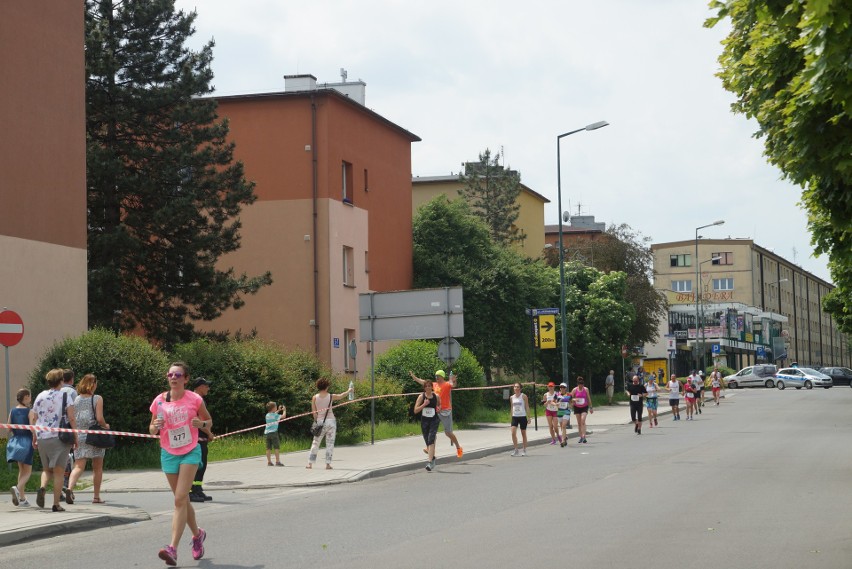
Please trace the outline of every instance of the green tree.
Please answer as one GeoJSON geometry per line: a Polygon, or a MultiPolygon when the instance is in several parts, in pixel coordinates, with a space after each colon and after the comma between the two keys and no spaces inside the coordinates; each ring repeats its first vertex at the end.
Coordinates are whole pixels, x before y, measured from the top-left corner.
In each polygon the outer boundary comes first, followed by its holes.
{"type": "Polygon", "coordinates": [[[253,184],[245,180],[241,163],[233,161],[233,144],[226,141],[228,130],[226,122],[217,120],[215,101],[201,97],[212,93],[212,41],[195,53],[184,45],[193,32],[194,13],[175,12],[174,0],[86,0],[85,26],[89,315],[89,324],[117,330],[142,329],[146,335],[167,345],[191,338],[196,320],[214,320],[225,309],[243,306],[243,296],[272,281],[269,273],[254,278],[215,266],[222,255],[240,247],[240,208],[254,201],[253,184]]]}
{"type": "Polygon", "coordinates": [[[463,184],[460,194],[470,204],[472,212],[483,220],[489,229],[491,237],[495,242],[506,245],[526,238],[515,225],[519,215],[520,204],[516,201],[521,191],[520,174],[499,164],[499,156],[492,157],[491,150],[487,149],[479,155],[479,162],[465,163],[465,172],[460,174],[460,180],[463,184]]]}
{"type": "MultiPolygon", "coordinates": [[[[562,378],[569,380],[577,375],[591,377],[593,373],[606,369],[619,357],[620,347],[628,338],[634,323],[636,312],[627,297],[628,279],[625,273],[618,271],[606,273],[577,261],[566,262],[566,297],[565,308],[569,363],[569,378],[562,378]]],[[[561,357],[557,350],[550,350],[551,353],[542,354],[542,360],[552,377],[561,376],[561,357]]],[[[561,343],[561,331],[558,337],[561,343]]]]}
{"type": "Polygon", "coordinates": [[[719,59],[722,69],[719,74],[725,88],[738,98],[732,105],[733,110],[756,120],[760,128],[754,135],[765,140],[765,155],[770,163],[778,167],[787,179],[803,188],[802,201],[809,214],[809,223],[816,254],[829,254],[829,266],[836,289],[826,296],[823,305],[845,333],[852,333],[852,115],[852,78],[849,55],[852,51],[852,4],[846,0],[724,0],[709,3],[716,15],[705,23],[711,27],[723,20],[729,20],[732,28],[719,59]]]}
{"type": "Polygon", "coordinates": [[[471,213],[469,205],[463,200],[450,201],[443,195],[420,207],[413,226],[414,286],[418,288],[449,286],[462,286],[464,290],[465,336],[459,341],[472,352],[484,369],[487,382],[491,383],[492,370],[500,368],[513,372],[528,369],[530,360],[530,324],[524,309],[552,305],[558,297],[558,273],[539,261],[532,261],[492,241],[488,229],[482,221],[471,213]]]}

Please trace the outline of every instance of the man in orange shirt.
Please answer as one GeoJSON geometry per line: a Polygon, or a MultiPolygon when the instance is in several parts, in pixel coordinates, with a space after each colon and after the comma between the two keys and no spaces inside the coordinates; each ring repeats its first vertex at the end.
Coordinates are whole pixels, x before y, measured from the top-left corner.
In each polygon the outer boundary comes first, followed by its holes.
{"type": "MultiPolygon", "coordinates": [[[[443,426],[445,435],[450,438],[451,442],[456,448],[457,455],[460,459],[463,455],[463,450],[457,438],[453,432],[452,417],[452,389],[456,387],[456,377],[451,371],[449,379],[446,378],[446,373],[442,370],[435,371],[435,381],[433,385],[434,392],[439,396],[440,402],[440,409],[438,413],[440,421],[443,426]]],[[[417,377],[410,371],[410,376],[421,385],[426,381],[417,377]]]]}

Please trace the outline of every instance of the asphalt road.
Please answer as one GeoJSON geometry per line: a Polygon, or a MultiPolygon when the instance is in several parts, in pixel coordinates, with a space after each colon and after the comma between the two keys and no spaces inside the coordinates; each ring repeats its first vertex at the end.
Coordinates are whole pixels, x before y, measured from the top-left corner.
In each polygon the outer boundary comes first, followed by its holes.
{"type": "MultiPolygon", "coordinates": [[[[326,568],[461,567],[508,568],[560,566],[599,568],[852,568],[852,448],[849,444],[852,389],[825,390],[742,390],[719,407],[710,407],[694,421],[672,422],[670,415],[638,437],[629,426],[590,436],[588,445],[534,447],[526,459],[503,455],[440,466],[437,472],[418,471],[352,484],[310,489],[217,493],[217,500],[198,509],[200,522],[209,532],[206,559],[196,562],[189,557],[188,534],[179,552],[179,565],[209,568],[321,567],[326,568]]],[[[156,551],[168,539],[171,503],[168,494],[128,494],[126,502],[145,507],[154,514],[151,521],[2,548],[0,566],[6,568],[161,567],[156,551]]]]}

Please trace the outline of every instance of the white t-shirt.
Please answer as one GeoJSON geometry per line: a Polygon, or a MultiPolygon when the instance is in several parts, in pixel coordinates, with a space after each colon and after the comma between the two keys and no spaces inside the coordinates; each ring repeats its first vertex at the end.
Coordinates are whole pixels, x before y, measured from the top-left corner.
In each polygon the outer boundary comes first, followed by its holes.
{"type": "Polygon", "coordinates": [[[645,386],[648,398],[657,398],[657,386],[656,382],[646,382],[645,386]]]}
{"type": "Polygon", "coordinates": [[[513,394],[510,398],[512,409],[512,417],[523,417],[527,416],[527,412],[523,394],[515,396],[513,394]]]}
{"type": "Polygon", "coordinates": [[[679,381],[674,380],[669,382],[667,387],[670,391],[670,399],[680,399],[680,389],[681,385],[679,381]]]}

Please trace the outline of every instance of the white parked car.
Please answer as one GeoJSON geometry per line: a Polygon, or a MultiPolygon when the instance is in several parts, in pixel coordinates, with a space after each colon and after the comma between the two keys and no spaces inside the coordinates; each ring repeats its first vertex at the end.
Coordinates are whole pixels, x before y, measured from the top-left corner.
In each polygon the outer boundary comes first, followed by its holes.
{"type": "Polygon", "coordinates": [[[833,382],[830,376],[817,371],[811,368],[786,368],[776,371],[776,387],[782,391],[786,387],[791,387],[811,389],[814,387],[823,387],[826,389],[833,387],[833,382]]]}

